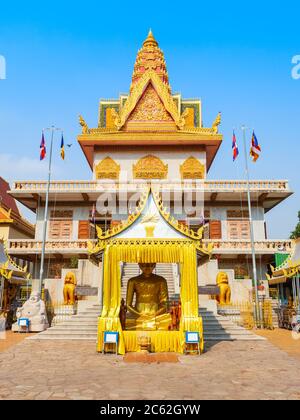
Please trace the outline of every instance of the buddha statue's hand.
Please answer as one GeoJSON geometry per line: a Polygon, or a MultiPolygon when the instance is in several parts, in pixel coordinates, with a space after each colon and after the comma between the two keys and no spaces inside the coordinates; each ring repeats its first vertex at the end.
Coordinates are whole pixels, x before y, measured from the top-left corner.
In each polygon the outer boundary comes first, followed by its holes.
{"type": "Polygon", "coordinates": [[[166,307],[163,307],[159,309],[155,314],[155,316],[158,316],[163,314],[167,312],[166,309],[166,307]]]}
{"type": "Polygon", "coordinates": [[[128,305],[127,308],[130,312],[138,316],[141,316],[142,314],[142,313],[138,311],[134,308],[132,306],[128,305]]]}

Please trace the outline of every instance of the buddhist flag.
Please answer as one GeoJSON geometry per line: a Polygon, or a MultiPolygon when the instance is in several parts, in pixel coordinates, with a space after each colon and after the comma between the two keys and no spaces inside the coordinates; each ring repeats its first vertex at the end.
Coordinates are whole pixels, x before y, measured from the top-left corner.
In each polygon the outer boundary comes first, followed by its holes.
{"type": "Polygon", "coordinates": [[[261,152],[261,148],[259,144],[256,136],[254,130],[253,133],[251,141],[250,155],[252,158],[253,162],[256,162],[259,157],[261,152]]]}
{"type": "Polygon", "coordinates": [[[239,150],[237,144],[236,136],[234,130],[233,133],[232,147],[233,155],[233,160],[234,162],[237,158],[239,154],[239,150]]]}
{"type": "Polygon", "coordinates": [[[60,153],[61,157],[64,161],[65,158],[65,155],[64,142],[63,134],[62,133],[61,144],[61,149],[60,153]]]}
{"type": "Polygon", "coordinates": [[[44,133],[42,133],[42,138],[40,146],[40,160],[42,161],[46,156],[46,148],[44,136],[44,133]]]}

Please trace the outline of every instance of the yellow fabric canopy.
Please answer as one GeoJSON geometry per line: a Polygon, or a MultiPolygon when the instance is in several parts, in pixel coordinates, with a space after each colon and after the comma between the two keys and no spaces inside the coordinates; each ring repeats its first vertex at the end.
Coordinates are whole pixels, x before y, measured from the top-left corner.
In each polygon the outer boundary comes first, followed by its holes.
{"type": "MultiPolygon", "coordinates": [[[[190,240],[129,240],[116,239],[107,243],[104,252],[103,308],[102,313],[98,323],[98,339],[97,350],[102,352],[104,331],[118,331],[119,335],[118,354],[125,354],[126,350],[126,345],[119,317],[121,297],[121,275],[120,262],[141,263],[180,263],[181,267],[181,302],[182,314],[180,324],[180,337],[181,345],[178,349],[178,341],[172,340],[174,344],[172,351],[184,352],[184,331],[196,331],[200,333],[201,341],[201,350],[203,350],[203,334],[202,319],[198,314],[197,252],[195,243],[190,240]]],[[[156,337],[156,348],[167,348],[163,344],[158,342],[158,340],[164,340],[163,335],[159,333],[156,337]]],[[[169,334],[169,330],[164,333],[169,334]]]]}

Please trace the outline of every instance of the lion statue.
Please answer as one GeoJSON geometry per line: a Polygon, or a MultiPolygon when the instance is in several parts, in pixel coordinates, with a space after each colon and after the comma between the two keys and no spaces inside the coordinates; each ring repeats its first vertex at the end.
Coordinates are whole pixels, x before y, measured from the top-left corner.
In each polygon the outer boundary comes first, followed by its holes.
{"type": "Polygon", "coordinates": [[[75,274],[72,272],[68,272],[65,277],[64,284],[63,292],[64,300],[64,305],[74,305],[75,303],[75,295],[76,281],[75,274]]]}
{"type": "Polygon", "coordinates": [[[216,297],[219,304],[222,305],[229,305],[231,302],[231,290],[229,285],[228,274],[224,272],[219,272],[216,279],[217,286],[218,286],[220,290],[220,294],[216,297]]]}

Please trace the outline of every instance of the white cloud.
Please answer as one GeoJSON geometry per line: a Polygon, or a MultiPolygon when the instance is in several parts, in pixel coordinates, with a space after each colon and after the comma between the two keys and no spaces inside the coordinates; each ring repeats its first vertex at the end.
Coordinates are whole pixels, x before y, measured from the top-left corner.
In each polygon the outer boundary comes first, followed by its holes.
{"type": "MultiPolygon", "coordinates": [[[[40,161],[38,158],[34,159],[26,156],[22,157],[17,157],[11,154],[0,154],[0,176],[10,183],[14,181],[20,180],[46,180],[48,175],[48,160],[40,161]]],[[[62,171],[53,164],[52,171],[56,178],[62,175],[62,171]]]]}

